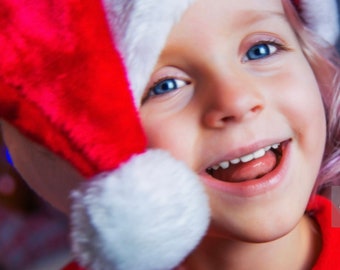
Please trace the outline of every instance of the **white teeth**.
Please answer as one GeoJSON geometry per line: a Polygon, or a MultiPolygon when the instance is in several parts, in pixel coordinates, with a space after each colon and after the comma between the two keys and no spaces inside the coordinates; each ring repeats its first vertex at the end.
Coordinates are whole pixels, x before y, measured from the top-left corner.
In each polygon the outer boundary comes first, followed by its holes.
{"type": "Polygon", "coordinates": [[[243,163],[249,162],[250,161],[254,159],[254,155],[253,154],[249,154],[244,156],[243,156],[240,158],[243,163]]]}
{"type": "Polygon", "coordinates": [[[279,146],[279,144],[276,144],[272,145],[273,149],[277,149],[279,146]]]}
{"type": "Polygon", "coordinates": [[[266,151],[267,151],[273,146],[267,146],[263,149],[266,151]]]}
{"type": "Polygon", "coordinates": [[[240,158],[235,158],[237,159],[230,160],[231,165],[232,164],[236,164],[240,163],[241,159],[240,161],[240,158]]]}
{"type": "Polygon", "coordinates": [[[229,166],[229,162],[227,161],[223,161],[225,162],[222,162],[218,165],[223,169],[227,169],[229,166]]]}
{"type": "MultiPolygon", "coordinates": [[[[259,158],[265,155],[266,151],[265,149],[259,149],[261,150],[257,150],[257,151],[253,153],[255,159],[258,158],[259,158]]],[[[270,149],[269,147],[268,151],[270,149]]]]}
{"type": "Polygon", "coordinates": [[[243,156],[242,157],[233,159],[229,161],[224,161],[220,163],[217,165],[211,167],[210,169],[217,170],[220,168],[225,169],[227,169],[230,165],[231,164],[237,164],[241,162],[245,163],[250,161],[264,156],[266,152],[270,150],[271,148],[276,149],[281,145],[279,144],[273,144],[273,145],[262,148],[250,154],[243,156]]]}

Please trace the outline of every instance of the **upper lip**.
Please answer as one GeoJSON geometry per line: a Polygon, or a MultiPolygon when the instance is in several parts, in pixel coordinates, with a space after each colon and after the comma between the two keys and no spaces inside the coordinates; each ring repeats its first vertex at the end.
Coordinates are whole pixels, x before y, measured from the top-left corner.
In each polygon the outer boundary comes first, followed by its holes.
{"type": "Polygon", "coordinates": [[[222,156],[216,156],[212,161],[208,162],[208,164],[205,168],[201,169],[205,171],[209,168],[216,165],[222,163],[220,162],[228,161],[245,156],[258,150],[275,144],[280,144],[284,142],[284,141],[288,141],[290,139],[268,139],[266,140],[258,141],[254,143],[248,144],[248,145],[236,148],[236,147],[232,150],[228,151],[227,153],[222,156]]]}

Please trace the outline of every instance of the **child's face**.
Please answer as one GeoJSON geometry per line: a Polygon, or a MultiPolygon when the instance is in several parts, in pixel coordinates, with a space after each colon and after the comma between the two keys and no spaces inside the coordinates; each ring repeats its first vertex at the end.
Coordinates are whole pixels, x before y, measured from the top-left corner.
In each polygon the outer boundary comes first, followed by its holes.
{"type": "Polygon", "coordinates": [[[251,241],[264,241],[277,238],[290,231],[297,223],[303,214],[317,176],[324,149],[326,127],[323,106],[315,77],[284,14],[281,0],[216,0],[213,4],[207,0],[197,0],[172,31],[152,75],[140,109],[142,121],[151,147],[167,149],[177,158],[182,160],[199,175],[209,195],[212,211],[212,232],[251,241]],[[212,167],[221,163],[230,167],[226,169],[212,167]],[[266,149],[275,144],[281,144],[275,151],[266,149]],[[240,156],[244,160],[253,159],[244,163],[230,164],[239,161],[240,156]]]}

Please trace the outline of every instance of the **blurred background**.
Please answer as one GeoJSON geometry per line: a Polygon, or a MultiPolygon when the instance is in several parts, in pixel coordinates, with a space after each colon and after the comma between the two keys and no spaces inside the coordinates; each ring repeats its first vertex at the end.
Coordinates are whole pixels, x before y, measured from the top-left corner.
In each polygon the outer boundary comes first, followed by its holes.
{"type": "Polygon", "coordinates": [[[65,217],[43,201],[38,196],[33,193],[13,167],[9,156],[3,143],[0,131],[0,270],[50,270],[59,269],[69,260],[68,239],[68,225],[65,217]]]}

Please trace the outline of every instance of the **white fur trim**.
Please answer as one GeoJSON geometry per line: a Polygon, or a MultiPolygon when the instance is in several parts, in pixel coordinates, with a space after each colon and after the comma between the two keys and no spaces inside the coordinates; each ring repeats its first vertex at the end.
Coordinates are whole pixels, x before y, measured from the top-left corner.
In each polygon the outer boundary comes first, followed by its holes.
{"type": "Polygon", "coordinates": [[[159,150],[151,150],[141,155],[133,157],[128,163],[115,171],[101,175],[86,183],[78,190],[73,192],[72,197],[74,201],[72,216],[72,248],[77,260],[82,266],[97,270],[111,269],[120,270],[162,270],[171,269],[178,265],[194,248],[204,235],[209,222],[209,210],[207,197],[197,176],[182,163],[173,159],[166,152],[159,150]]]}
{"type": "Polygon", "coordinates": [[[329,43],[334,45],[339,37],[339,29],[338,12],[337,1],[333,0],[302,0],[301,2],[302,16],[310,28],[319,35],[325,40],[329,43]]]}
{"type": "MultiPolygon", "coordinates": [[[[159,55],[165,44],[168,35],[172,27],[179,19],[183,13],[194,0],[102,0],[106,13],[110,28],[114,37],[115,42],[121,54],[126,67],[136,106],[139,107],[144,89],[159,55]]],[[[338,12],[336,0],[302,0],[301,4],[303,12],[303,16],[310,28],[331,44],[335,44],[339,35],[338,18],[338,12]]]]}
{"type": "Polygon", "coordinates": [[[193,0],[103,0],[104,5],[111,30],[114,35],[116,45],[121,53],[128,72],[128,78],[130,82],[133,93],[135,104],[139,107],[144,89],[160,53],[164,46],[168,35],[172,27],[178,20],[182,14],[193,0]]]}

